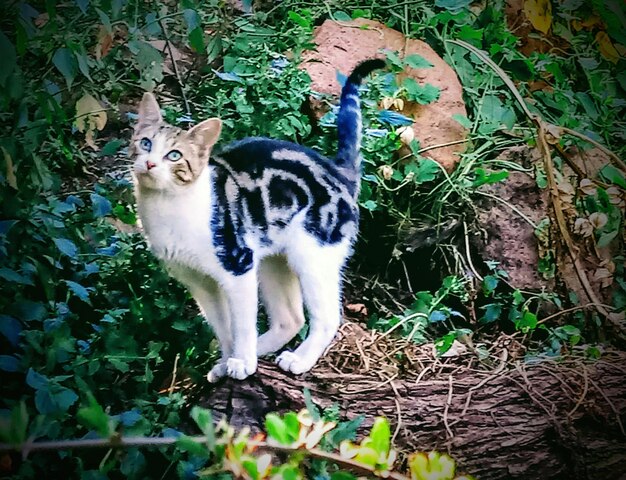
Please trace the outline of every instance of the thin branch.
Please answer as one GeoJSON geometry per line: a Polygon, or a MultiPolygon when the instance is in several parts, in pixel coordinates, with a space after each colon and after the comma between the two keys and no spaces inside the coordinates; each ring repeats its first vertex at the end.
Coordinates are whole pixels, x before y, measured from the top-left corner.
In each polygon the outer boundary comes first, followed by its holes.
{"type": "Polygon", "coordinates": [[[177,81],[179,85],[184,104],[187,117],[191,118],[191,111],[189,102],[186,95],[185,88],[177,63],[172,51],[170,38],[167,30],[161,18],[156,20],[163,31],[166,45],[174,70],[177,81]]]}
{"type": "Polygon", "coordinates": [[[589,137],[574,130],[566,127],[560,127],[563,132],[570,135],[578,138],[593,145],[599,149],[608,156],[611,157],[626,173],[626,162],[625,162],[613,152],[603,145],[589,137]]]}
{"type": "MultiPolygon", "coordinates": [[[[25,457],[29,452],[59,450],[101,448],[150,447],[170,446],[176,444],[178,437],[127,437],[115,436],[111,438],[59,440],[51,441],[27,442],[21,445],[0,444],[0,452],[21,451],[25,457]]],[[[285,453],[302,453],[310,457],[330,461],[335,463],[344,469],[349,470],[359,475],[373,476],[379,478],[386,478],[394,480],[409,480],[409,478],[399,473],[389,471],[379,472],[363,464],[331,452],[327,452],[316,448],[307,449],[300,447],[293,447],[279,444],[272,441],[257,441],[251,440],[250,443],[259,449],[285,453]]],[[[187,440],[200,444],[204,444],[208,441],[206,436],[189,436],[187,440]]]]}

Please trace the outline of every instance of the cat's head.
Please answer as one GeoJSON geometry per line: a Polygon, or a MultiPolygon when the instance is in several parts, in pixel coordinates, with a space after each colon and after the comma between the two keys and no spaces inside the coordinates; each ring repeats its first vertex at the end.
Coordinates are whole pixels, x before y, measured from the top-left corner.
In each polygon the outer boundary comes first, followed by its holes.
{"type": "Polygon", "coordinates": [[[129,154],[133,162],[134,175],[140,186],[150,189],[175,192],[194,183],[207,166],[212,147],[218,140],[221,130],[221,119],[213,118],[205,120],[189,130],[185,130],[168,124],[163,120],[158,103],[152,93],[145,93],[139,106],[138,119],[129,149],[129,154]]]}

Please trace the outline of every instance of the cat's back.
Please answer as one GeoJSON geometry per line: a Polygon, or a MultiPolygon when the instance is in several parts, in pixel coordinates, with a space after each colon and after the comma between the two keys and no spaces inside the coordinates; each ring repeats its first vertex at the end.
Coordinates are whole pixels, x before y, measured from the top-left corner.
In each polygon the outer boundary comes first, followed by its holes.
{"type": "Polygon", "coordinates": [[[303,181],[311,188],[314,184],[320,184],[333,190],[339,189],[347,191],[351,196],[354,192],[355,184],[354,180],[348,177],[343,169],[337,167],[334,162],[312,149],[292,142],[261,137],[250,137],[227,144],[217,151],[210,160],[210,165],[225,170],[229,174],[248,179],[253,182],[267,182],[272,176],[291,177],[296,177],[303,181]]]}

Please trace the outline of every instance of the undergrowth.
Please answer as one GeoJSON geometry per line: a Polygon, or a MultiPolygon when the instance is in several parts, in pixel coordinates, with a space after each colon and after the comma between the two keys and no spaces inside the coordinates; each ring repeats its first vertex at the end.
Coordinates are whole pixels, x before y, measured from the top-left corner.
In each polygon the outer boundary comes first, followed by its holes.
{"type": "MultiPolygon", "coordinates": [[[[211,335],[184,290],[167,276],[138,234],[129,178],[124,158],[135,102],[144,90],[157,88],[168,121],[182,125],[211,115],[224,120],[224,141],[251,135],[265,135],[305,143],[332,157],[335,149],[334,110],[314,125],[303,105],[311,93],[309,76],[298,67],[301,52],[311,47],[313,28],[327,17],[342,22],[358,17],[378,19],[412,37],[425,39],[457,73],[463,86],[468,115],[454,118],[469,130],[467,149],[452,174],[424,156],[421,144],[407,136],[401,102],[431,103],[439,97],[437,87],[406,81],[397,84],[395,75],[405,67],[432,68],[422,57],[386,51],[389,71],[371,79],[363,92],[365,134],[363,143],[362,232],[351,269],[382,282],[398,299],[372,301],[381,308],[367,318],[370,328],[393,329],[416,342],[434,342],[439,354],[449,351],[457,339],[486,338],[497,332],[520,333],[532,340],[532,354],[560,355],[583,343],[589,356],[598,356],[608,337],[604,318],[569,291],[523,291],[513,285],[496,261],[474,266],[466,241],[484,186],[502,183],[514,172],[531,172],[541,190],[548,187],[542,163],[519,163],[499,154],[537,142],[534,130],[500,75],[474,54],[449,40],[462,40],[486,52],[514,80],[530,109],[554,124],[581,132],[624,158],[626,83],[622,45],[626,43],[615,5],[570,1],[554,7],[550,40],[558,46],[521,54],[518,37],[508,30],[502,4],[475,10],[467,1],[405,2],[399,8],[394,1],[305,3],[287,0],[244,15],[218,0],[198,3],[188,0],[176,5],[120,0],[8,3],[0,21],[0,87],[0,144],[2,164],[0,175],[0,316],[3,425],[23,428],[21,435],[2,439],[19,443],[27,438],[52,440],[96,435],[103,422],[128,436],[178,435],[189,415],[187,387],[201,383],[217,353],[211,335]],[[406,231],[417,224],[441,239],[424,247],[406,248],[406,231]],[[456,225],[451,235],[443,236],[443,225],[456,225]],[[410,152],[401,160],[396,153],[403,146],[410,152]],[[569,309],[567,317],[547,313],[569,309]],[[180,383],[171,389],[173,369],[180,383]]],[[[581,238],[612,255],[598,258],[597,281],[609,290],[611,314],[623,314],[626,300],[623,266],[623,171],[607,163],[590,182],[571,187],[561,172],[559,187],[581,238]]],[[[181,448],[143,451],[132,448],[119,455],[52,451],[21,458],[3,453],[2,473],[17,478],[51,477],[110,478],[165,478],[169,471],[191,479],[207,460],[207,450],[187,458],[181,448]]],[[[560,149],[553,161],[562,172],[569,146],[585,150],[589,145],[569,135],[552,139],[560,149]]],[[[545,278],[554,276],[557,258],[554,243],[546,243],[539,267],[545,278]]],[[[317,467],[319,478],[353,478],[325,470],[333,461],[317,467]]],[[[539,238],[551,227],[548,219],[536,227],[539,238]]],[[[288,477],[299,478],[299,462],[288,477]]],[[[490,355],[486,349],[477,348],[478,357],[490,355]]]]}

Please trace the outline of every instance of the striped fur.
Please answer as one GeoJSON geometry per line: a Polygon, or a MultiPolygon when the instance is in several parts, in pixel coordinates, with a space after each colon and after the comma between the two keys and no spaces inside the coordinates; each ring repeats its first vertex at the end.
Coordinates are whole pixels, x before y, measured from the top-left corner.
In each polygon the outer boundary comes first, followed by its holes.
{"type": "Polygon", "coordinates": [[[143,99],[130,151],[133,157],[138,212],[151,249],[165,264],[171,274],[188,288],[220,340],[222,359],[209,373],[208,380],[214,381],[225,375],[241,379],[256,371],[257,357],[279,350],[298,333],[304,322],[303,305],[307,307],[311,321],[308,338],[293,352],[284,352],[276,358],[279,367],[299,374],[311,368],[334,337],[340,322],[341,272],[356,237],[358,226],[359,150],[361,127],[358,87],[366,73],[382,66],[383,61],[371,60],[357,66],[343,87],[338,122],[339,145],[337,158],[331,161],[312,150],[293,143],[265,138],[248,138],[229,144],[211,156],[211,150],[220,133],[221,121],[210,118],[187,132],[165,124],[160,116],[156,100],[148,93],[143,99]],[[270,331],[256,338],[257,298],[259,292],[270,318],[270,331]]]}

